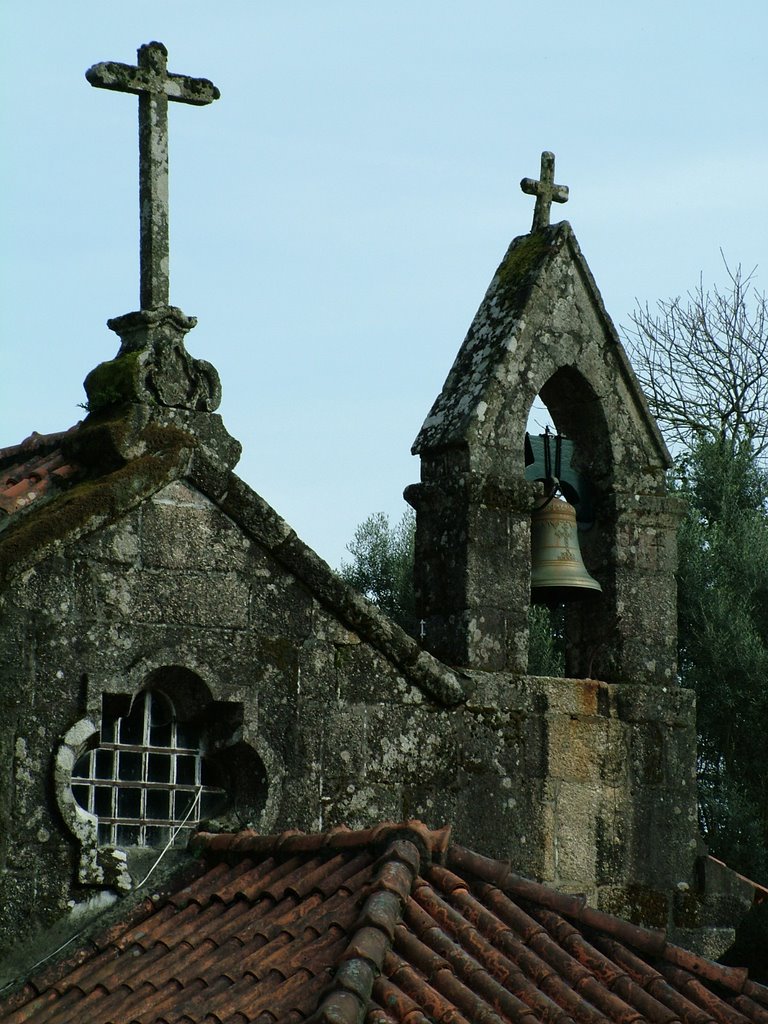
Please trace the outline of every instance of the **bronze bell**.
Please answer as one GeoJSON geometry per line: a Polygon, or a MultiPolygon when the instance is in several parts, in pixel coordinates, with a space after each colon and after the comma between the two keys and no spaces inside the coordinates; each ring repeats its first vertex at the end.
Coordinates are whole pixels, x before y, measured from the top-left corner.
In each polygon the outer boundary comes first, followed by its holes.
{"type": "Polygon", "coordinates": [[[557,498],[546,499],[533,511],[531,527],[531,598],[533,603],[552,605],[585,597],[602,590],[601,585],[589,575],[582,559],[579,544],[575,508],[566,501],[557,498]]]}

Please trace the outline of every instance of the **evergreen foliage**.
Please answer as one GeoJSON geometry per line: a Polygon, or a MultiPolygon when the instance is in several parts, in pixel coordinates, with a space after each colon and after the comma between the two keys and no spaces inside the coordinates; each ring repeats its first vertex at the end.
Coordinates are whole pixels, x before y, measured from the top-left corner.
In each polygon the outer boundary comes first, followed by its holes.
{"type": "Polygon", "coordinates": [[[357,527],[353,539],[346,547],[352,557],[352,562],[342,561],[339,571],[340,576],[386,613],[413,636],[416,632],[415,607],[413,576],[415,525],[415,513],[407,508],[398,523],[391,525],[388,515],[381,512],[373,514],[357,527]]]}
{"type": "Polygon", "coordinates": [[[766,730],[768,726],[768,487],[768,474],[760,468],[749,441],[734,445],[733,438],[700,441],[681,462],[681,492],[688,500],[688,509],[679,533],[679,669],[682,684],[696,689],[699,742],[699,807],[701,831],[713,853],[741,872],[763,882],[768,881],[768,772],[766,768],[766,730]]]}

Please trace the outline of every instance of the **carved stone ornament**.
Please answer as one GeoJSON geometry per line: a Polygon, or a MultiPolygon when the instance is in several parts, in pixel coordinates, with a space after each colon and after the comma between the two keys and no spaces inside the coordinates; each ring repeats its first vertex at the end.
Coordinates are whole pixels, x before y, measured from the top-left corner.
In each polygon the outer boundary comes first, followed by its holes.
{"type": "Polygon", "coordinates": [[[108,321],[108,326],[120,336],[122,343],[117,357],[96,367],[85,380],[89,411],[94,412],[112,405],[130,402],[203,412],[214,412],[222,401],[219,375],[211,363],[189,356],[184,345],[184,336],[196,323],[196,319],[187,316],[177,307],[165,306],[150,310],[136,311],[108,321]]]}

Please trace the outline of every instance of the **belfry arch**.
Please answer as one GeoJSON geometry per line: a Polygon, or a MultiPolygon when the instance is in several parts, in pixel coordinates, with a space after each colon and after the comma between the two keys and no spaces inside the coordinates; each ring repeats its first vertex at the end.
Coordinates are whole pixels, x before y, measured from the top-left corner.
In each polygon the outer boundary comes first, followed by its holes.
{"type": "MultiPolygon", "coordinates": [[[[553,607],[533,609],[535,626],[540,636],[551,626],[553,643],[565,663],[558,673],[570,677],[590,677],[594,651],[582,648],[587,639],[586,620],[599,619],[604,624],[611,614],[611,595],[615,592],[611,556],[615,526],[610,505],[614,463],[609,430],[602,404],[594,388],[576,367],[566,366],[556,369],[542,384],[534,401],[547,412],[546,426],[536,425],[529,410],[524,442],[526,478],[540,480],[551,473],[558,486],[543,482],[542,514],[546,520],[547,502],[559,498],[574,506],[574,538],[577,551],[584,563],[586,576],[592,578],[600,589],[574,591],[567,600],[549,602],[553,607]],[[544,452],[549,465],[540,465],[544,452]]],[[[536,559],[535,538],[532,534],[532,560],[536,559]]]]}

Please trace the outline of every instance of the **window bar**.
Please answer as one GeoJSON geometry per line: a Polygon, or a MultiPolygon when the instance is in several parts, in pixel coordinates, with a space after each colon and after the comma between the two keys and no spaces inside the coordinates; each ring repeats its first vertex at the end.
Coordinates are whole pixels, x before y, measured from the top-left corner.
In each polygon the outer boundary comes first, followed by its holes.
{"type": "Polygon", "coordinates": [[[203,755],[201,747],[185,734],[169,701],[167,745],[157,735],[153,743],[152,724],[163,702],[150,692],[137,696],[132,710],[127,716],[103,720],[98,747],[84,754],[76,777],[86,809],[97,818],[99,843],[153,846],[166,841],[171,830],[177,829],[182,838],[176,845],[184,842],[183,836],[198,825],[203,817],[203,796],[224,795],[226,790],[214,784],[203,785],[203,755]],[[167,799],[149,796],[161,790],[167,799]]]}

